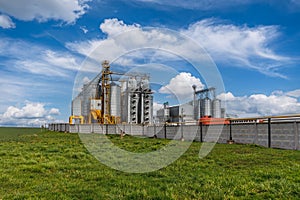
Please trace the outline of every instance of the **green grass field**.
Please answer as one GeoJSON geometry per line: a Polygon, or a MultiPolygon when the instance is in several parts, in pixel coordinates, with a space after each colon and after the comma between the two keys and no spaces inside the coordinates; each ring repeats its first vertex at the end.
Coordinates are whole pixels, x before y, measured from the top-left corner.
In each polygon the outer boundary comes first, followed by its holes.
{"type": "MultiPolygon", "coordinates": [[[[0,199],[300,199],[300,151],[269,149],[252,145],[235,145],[218,144],[208,156],[203,159],[199,159],[198,154],[202,143],[194,142],[186,153],[179,159],[167,167],[155,172],[140,174],[131,174],[111,169],[100,163],[85,149],[77,134],[60,133],[45,131],[38,129],[27,130],[0,128],[0,199]]],[[[127,136],[122,139],[118,136],[109,136],[114,143],[123,148],[133,151],[151,151],[167,144],[168,140],[139,138],[127,136]]]]}

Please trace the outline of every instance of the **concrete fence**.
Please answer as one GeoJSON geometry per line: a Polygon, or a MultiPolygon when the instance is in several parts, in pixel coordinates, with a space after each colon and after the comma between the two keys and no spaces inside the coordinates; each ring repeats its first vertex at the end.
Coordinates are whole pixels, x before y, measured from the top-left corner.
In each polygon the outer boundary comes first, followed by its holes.
{"type": "Polygon", "coordinates": [[[49,130],[54,131],[77,133],[87,133],[110,134],[119,134],[124,133],[129,135],[138,136],[153,137],[169,139],[176,139],[193,140],[201,142],[211,142],[226,143],[229,141],[234,141],[235,143],[250,144],[255,144],[266,147],[274,148],[291,149],[300,150],[300,130],[299,121],[290,121],[274,122],[268,121],[270,122],[256,123],[248,123],[219,125],[183,125],[179,126],[157,125],[151,125],[147,126],[126,124],[113,125],[103,124],[76,124],[72,125],[68,124],[49,124],[48,126],[49,130]]]}

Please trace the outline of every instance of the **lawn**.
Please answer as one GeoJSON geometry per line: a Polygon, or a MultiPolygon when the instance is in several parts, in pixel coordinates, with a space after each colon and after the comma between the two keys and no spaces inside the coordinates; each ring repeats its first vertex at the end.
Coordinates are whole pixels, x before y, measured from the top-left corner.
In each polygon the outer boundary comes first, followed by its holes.
{"type": "MultiPolygon", "coordinates": [[[[154,172],[141,174],[132,174],[114,170],[98,162],[84,147],[77,134],[59,133],[32,129],[32,133],[16,129],[8,131],[0,127],[0,177],[0,199],[300,199],[300,151],[273,149],[264,148],[254,145],[235,145],[217,144],[211,153],[203,159],[199,159],[198,154],[202,143],[194,142],[186,153],[175,162],[165,168],[154,172]],[[6,136],[14,132],[13,136],[6,136]]],[[[120,147],[131,151],[140,152],[151,151],[160,148],[169,142],[168,140],[125,136],[122,140],[119,136],[109,135],[111,141],[120,147]]]]}

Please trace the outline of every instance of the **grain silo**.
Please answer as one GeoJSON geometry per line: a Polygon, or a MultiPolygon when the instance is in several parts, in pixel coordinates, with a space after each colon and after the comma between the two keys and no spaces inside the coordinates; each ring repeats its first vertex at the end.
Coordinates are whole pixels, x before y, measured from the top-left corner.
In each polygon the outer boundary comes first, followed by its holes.
{"type": "Polygon", "coordinates": [[[111,112],[110,114],[114,116],[120,117],[121,115],[121,87],[117,84],[114,82],[113,81],[110,85],[111,89],[110,98],[110,106],[111,112]]]}
{"type": "Polygon", "coordinates": [[[212,116],[212,103],[210,98],[206,97],[203,99],[201,99],[201,112],[202,112],[201,116],[212,116]]]}
{"type": "Polygon", "coordinates": [[[214,99],[212,102],[212,117],[215,118],[221,118],[221,100],[217,99],[214,99]]]}

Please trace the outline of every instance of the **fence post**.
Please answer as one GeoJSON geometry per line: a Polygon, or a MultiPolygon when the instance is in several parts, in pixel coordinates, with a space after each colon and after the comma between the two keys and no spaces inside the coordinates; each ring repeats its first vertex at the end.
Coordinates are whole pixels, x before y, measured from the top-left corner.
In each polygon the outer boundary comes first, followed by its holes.
{"type": "Polygon", "coordinates": [[[268,146],[270,149],[271,145],[271,118],[268,118],[268,146]]]}

